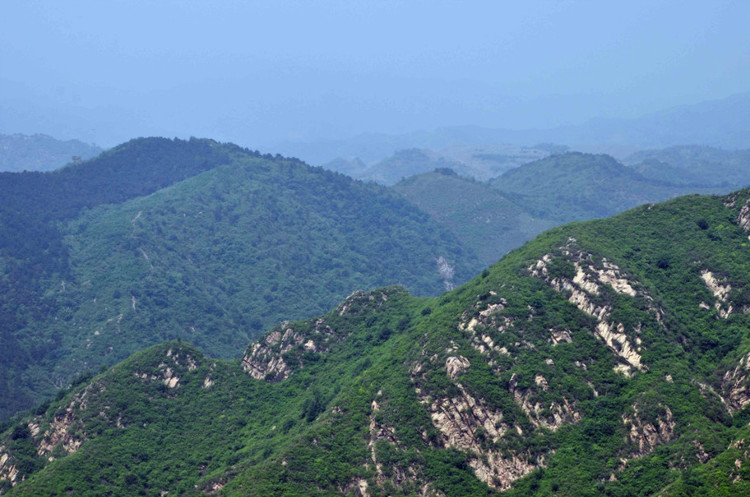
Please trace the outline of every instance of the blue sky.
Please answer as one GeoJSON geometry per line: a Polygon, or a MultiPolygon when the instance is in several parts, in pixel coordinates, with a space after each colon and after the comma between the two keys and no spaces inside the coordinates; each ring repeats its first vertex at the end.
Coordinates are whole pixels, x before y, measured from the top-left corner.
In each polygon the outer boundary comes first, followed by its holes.
{"type": "Polygon", "coordinates": [[[343,137],[364,132],[396,133],[454,125],[472,124],[497,128],[537,128],[579,123],[596,116],[635,117],[675,105],[695,103],[750,91],[750,1],[531,1],[527,2],[477,1],[242,1],[28,1],[4,0],[0,5],[0,132],[46,133],[61,138],[77,138],[107,146],[141,135],[204,136],[233,141],[255,148],[287,140],[343,137]]]}

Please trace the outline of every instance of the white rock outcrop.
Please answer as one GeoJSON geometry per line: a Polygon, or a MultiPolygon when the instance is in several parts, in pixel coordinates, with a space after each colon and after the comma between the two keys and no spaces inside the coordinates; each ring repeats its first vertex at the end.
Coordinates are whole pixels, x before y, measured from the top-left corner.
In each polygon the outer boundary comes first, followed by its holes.
{"type": "Polygon", "coordinates": [[[451,356],[446,359],[446,370],[448,377],[452,379],[456,379],[464,370],[470,368],[470,363],[468,359],[462,356],[458,355],[459,356],[451,356]]]}
{"type": "Polygon", "coordinates": [[[712,272],[705,269],[701,271],[701,277],[708,288],[712,293],[716,300],[714,306],[721,318],[726,319],[732,314],[734,308],[731,302],[728,302],[729,293],[731,292],[732,288],[729,283],[721,284],[712,272]]]}
{"type": "MultiPolygon", "coordinates": [[[[551,254],[546,254],[528,269],[533,276],[543,280],[558,292],[570,294],[567,299],[582,311],[596,318],[598,322],[592,332],[610,348],[625,364],[615,367],[618,372],[630,374],[631,369],[644,370],[640,353],[640,339],[633,340],[626,334],[624,324],[614,322],[610,319],[612,308],[609,304],[598,303],[602,286],[609,286],[616,292],[634,297],[640,294],[637,290],[641,285],[625,277],[619,267],[603,258],[600,269],[593,262],[593,258],[590,254],[572,249],[573,239],[566,247],[562,247],[562,256],[575,267],[575,274],[572,278],[550,274],[549,267],[555,257],[551,254]]],[[[640,292],[646,299],[657,320],[661,322],[661,312],[653,303],[653,298],[640,292]]],[[[640,325],[633,331],[637,334],[640,330],[640,325]]],[[[559,343],[558,339],[552,337],[553,343],[559,343]]]]}
{"type": "Polygon", "coordinates": [[[648,454],[658,446],[667,443],[675,438],[674,430],[676,425],[671,410],[662,404],[658,405],[662,409],[662,414],[656,417],[655,421],[646,420],[640,411],[638,405],[634,404],[632,407],[633,413],[629,414],[625,414],[621,417],[624,425],[629,428],[627,439],[638,448],[633,452],[632,456],[640,456],[648,454]]]}
{"type": "Polygon", "coordinates": [[[750,235],[750,199],[748,199],[743,206],[740,211],[737,220],[738,226],[750,235]]]}
{"type": "Polygon", "coordinates": [[[721,384],[722,396],[727,407],[731,413],[738,411],[750,403],[750,391],[749,387],[750,367],[750,351],[741,358],[735,368],[728,371],[723,375],[721,384]]]}
{"type": "Polygon", "coordinates": [[[427,405],[433,425],[437,428],[441,435],[441,441],[444,446],[466,451],[475,455],[468,461],[476,476],[493,488],[500,490],[508,490],[513,482],[528,474],[535,469],[543,465],[543,457],[533,458],[528,454],[507,454],[488,447],[493,446],[487,442],[497,442],[510,428],[503,420],[502,412],[489,408],[483,400],[474,398],[461,384],[455,383],[461,396],[439,398],[434,400],[418,391],[420,402],[427,405]]]}
{"type": "Polygon", "coordinates": [[[561,426],[579,421],[581,416],[568,399],[563,398],[561,403],[553,402],[543,405],[538,401],[534,400],[538,391],[545,391],[550,388],[545,377],[541,375],[536,375],[534,381],[536,388],[523,389],[519,387],[517,374],[513,374],[509,382],[509,389],[516,402],[528,417],[531,423],[537,428],[541,427],[553,431],[558,430],[561,426]]]}

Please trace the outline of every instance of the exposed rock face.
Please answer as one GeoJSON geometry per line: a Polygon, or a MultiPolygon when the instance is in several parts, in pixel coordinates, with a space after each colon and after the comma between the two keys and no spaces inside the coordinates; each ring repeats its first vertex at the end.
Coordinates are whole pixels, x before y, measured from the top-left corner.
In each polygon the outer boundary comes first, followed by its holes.
{"type": "Polygon", "coordinates": [[[707,270],[701,270],[701,277],[716,299],[714,306],[721,318],[726,319],[731,315],[734,309],[732,304],[728,300],[729,294],[732,288],[730,284],[727,283],[722,285],[713,274],[713,273],[707,270]]]}
{"type": "Polygon", "coordinates": [[[469,360],[464,357],[459,355],[460,356],[451,356],[447,358],[446,363],[446,369],[448,376],[452,379],[456,379],[461,372],[466,369],[470,366],[469,360]]]}
{"type": "Polygon", "coordinates": [[[741,409],[750,402],[750,391],[748,391],[748,378],[750,375],[750,352],[742,357],[735,368],[726,372],[723,376],[721,386],[722,392],[722,396],[729,411],[733,413],[741,409]]]}
{"type": "Polygon", "coordinates": [[[472,346],[483,355],[489,355],[490,350],[508,356],[507,348],[497,346],[491,335],[496,332],[502,334],[513,324],[513,319],[497,314],[506,308],[507,302],[502,298],[498,298],[496,292],[490,291],[488,300],[478,300],[472,309],[463,313],[458,324],[458,329],[470,334],[472,346]]]}
{"type": "Polygon", "coordinates": [[[505,309],[507,302],[501,298],[497,299],[497,292],[491,291],[488,296],[499,301],[496,302],[486,302],[481,300],[476,303],[471,310],[463,313],[458,325],[459,330],[472,332],[476,331],[478,326],[489,327],[497,327],[499,332],[505,331],[505,327],[503,322],[498,322],[493,315],[499,311],[505,309]]]}
{"type": "Polygon", "coordinates": [[[162,381],[170,390],[178,387],[181,378],[178,375],[178,370],[194,371],[198,366],[197,360],[188,353],[183,351],[175,351],[170,348],[166,354],[166,359],[157,366],[159,373],[158,375],[139,371],[135,371],[134,375],[145,381],[162,381]]]}
{"type": "MultiPolygon", "coordinates": [[[[302,330],[286,321],[272,330],[261,340],[251,345],[244,355],[242,362],[243,369],[256,379],[277,382],[288,378],[296,368],[301,368],[305,366],[299,353],[293,358],[293,352],[323,354],[327,353],[332,345],[343,340],[348,336],[338,333],[324,317],[316,320],[311,329],[302,330]]],[[[388,301],[388,293],[381,290],[370,292],[356,291],[335,309],[335,313],[338,317],[357,316],[365,312],[369,313],[379,308],[388,301]]]]}
{"type": "Polygon", "coordinates": [[[737,220],[738,225],[747,233],[750,234],[750,199],[748,199],[743,206],[740,211],[737,220]]]}
{"type": "MultiPolygon", "coordinates": [[[[36,437],[38,448],[37,453],[41,456],[50,455],[58,444],[68,453],[76,452],[86,439],[86,434],[79,430],[75,429],[76,416],[78,412],[87,408],[89,397],[99,394],[104,390],[103,386],[97,383],[91,383],[82,391],[73,396],[63,412],[59,414],[50,422],[49,427],[36,437]]],[[[39,430],[30,427],[32,433],[39,430]]]]}
{"type": "Polygon", "coordinates": [[[697,449],[696,454],[696,458],[702,465],[709,461],[711,457],[705,450],[704,446],[697,440],[693,440],[692,445],[697,449]]]}
{"type": "Polygon", "coordinates": [[[353,495],[356,497],[370,497],[369,486],[367,480],[360,478],[355,478],[347,485],[339,489],[342,495],[353,495]]]}
{"type": "MultiPolygon", "coordinates": [[[[370,451],[371,460],[377,474],[376,481],[381,486],[387,479],[383,471],[383,465],[378,461],[376,449],[376,444],[380,441],[384,441],[393,445],[398,445],[398,440],[395,434],[395,428],[381,424],[376,421],[376,413],[381,410],[376,400],[372,400],[369,429],[370,438],[368,443],[368,447],[370,451]]],[[[403,481],[404,478],[398,478],[399,481],[403,481]]],[[[399,477],[404,475],[395,475],[399,477]]]]}
{"type": "Polygon", "coordinates": [[[553,345],[557,345],[561,343],[570,343],[573,341],[569,330],[563,329],[555,330],[557,329],[550,329],[550,336],[549,340],[553,345]]]}
{"type": "Polygon", "coordinates": [[[472,450],[478,453],[484,452],[476,435],[477,428],[482,428],[492,440],[497,441],[508,430],[508,426],[502,423],[502,412],[489,410],[482,400],[477,400],[468,393],[462,385],[456,384],[462,396],[455,398],[448,397],[434,400],[429,406],[430,415],[434,425],[439,429],[442,434],[445,445],[449,447],[454,447],[464,450],[472,450]]]}
{"type": "Polygon", "coordinates": [[[638,457],[649,453],[658,446],[667,443],[675,438],[674,432],[675,424],[671,410],[666,406],[659,404],[660,412],[655,420],[647,419],[640,410],[638,404],[633,404],[633,414],[623,414],[622,419],[623,423],[630,429],[627,435],[627,439],[638,448],[631,454],[638,457]]]}
{"type": "MultiPolygon", "coordinates": [[[[643,369],[641,362],[641,355],[634,349],[625,332],[623,323],[618,323],[616,329],[613,329],[613,325],[609,322],[602,320],[597,324],[596,331],[596,335],[604,341],[610,349],[617,351],[618,355],[631,365],[640,370],[643,369]]],[[[636,339],[636,343],[639,343],[639,339],[636,339]]]]}
{"type": "MultiPolygon", "coordinates": [[[[417,465],[404,466],[398,465],[386,466],[378,460],[378,451],[382,449],[384,443],[392,446],[401,451],[401,443],[397,437],[395,428],[379,420],[379,413],[381,413],[381,407],[378,402],[382,395],[380,390],[371,404],[368,447],[370,454],[370,459],[365,465],[366,470],[374,470],[375,475],[374,482],[381,490],[381,494],[384,488],[399,488],[404,495],[418,495],[424,497],[444,497],[443,493],[435,490],[431,483],[424,483],[425,477],[421,468],[417,465]]],[[[342,490],[342,494],[366,497],[371,495],[370,482],[362,478],[355,478],[342,490]]]]}
{"type": "Polygon", "coordinates": [[[474,455],[469,462],[476,476],[493,488],[504,490],[509,489],[513,482],[524,476],[543,464],[543,456],[535,460],[528,454],[505,454],[492,448],[490,442],[498,442],[503,434],[512,428],[503,422],[502,412],[490,409],[482,399],[475,399],[461,384],[455,383],[461,395],[455,398],[447,397],[433,399],[417,391],[421,403],[426,404],[433,424],[440,431],[442,445],[466,451],[474,455]]]}
{"type": "MultiPolygon", "coordinates": [[[[252,345],[249,351],[243,358],[242,366],[254,379],[267,379],[274,382],[280,381],[289,377],[291,370],[281,355],[304,342],[304,337],[290,328],[286,328],[283,333],[278,329],[273,330],[262,340],[252,345]]],[[[287,323],[282,323],[282,328],[289,325],[287,323]]]]}
{"type": "Polygon", "coordinates": [[[536,399],[535,401],[537,390],[545,391],[549,389],[547,381],[542,375],[535,376],[535,383],[538,390],[519,388],[517,377],[514,373],[509,382],[509,388],[516,401],[527,415],[532,424],[538,428],[541,427],[554,431],[560,428],[561,426],[579,421],[581,417],[580,413],[573,407],[568,399],[563,399],[562,403],[552,402],[548,405],[542,405],[536,399]],[[546,411],[550,414],[542,414],[546,411]]]}
{"type": "Polygon", "coordinates": [[[746,463],[750,463],[750,452],[748,449],[746,439],[738,439],[729,446],[730,450],[734,450],[737,457],[734,462],[734,469],[730,475],[729,475],[733,483],[736,483],[742,479],[743,479],[740,471],[746,463]]]}
{"type": "Polygon", "coordinates": [[[23,479],[22,475],[19,479],[19,473],[16,467],[12,462],[11,458],[8,454],[4,452],[5,448],[0,445],[0,481],[9,481],[13,487],[18,484],[23,479]]]}
{"type": "Polygon", "coordinates": [[[220,482],[216,481],[218,482],[212,482],[204,489],[204,493],[209,494],[215,494],[219,492],[224,486],[224,483],[220,482]]]}
{"type": "MultiPolygon", "coordinates": [[[[632,369],[641,370],[646,369],[641,360],[641,341],[639,337],[632,338],[627,334],[623,324],[612,322],[610,318],[612,310],[611,305],[601,301],[602,285],[610,286],[615,292],[633,296],[642,295],[658,322],[662,323],[662,312],[655,304],[652,298],[641,290],[635,290],[641,288],[640,284],[625,277],[618,266],[604,259],[598,268],[590,254],[575,249],[575,240],[571,239],[567,245],[561,248],[561,257],[572,264],[576,272],[572,278],[564,275],[553,275],[549,268],[556,256],[548,253],[528,268],[533,276],[542,279],[558,292],[569,294],[568,300],[584,312],[596,318],[598,322],[592,332],[608,346],[623,362],[615,369],[629,376],[632,369]]],[[[637,335],[640,331],[640,324],[632,331],[637,335]]]]}

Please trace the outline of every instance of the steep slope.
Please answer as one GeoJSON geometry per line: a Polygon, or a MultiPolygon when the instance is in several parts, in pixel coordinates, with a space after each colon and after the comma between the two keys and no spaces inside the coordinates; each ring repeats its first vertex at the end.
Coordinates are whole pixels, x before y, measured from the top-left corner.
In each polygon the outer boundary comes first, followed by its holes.
{"type": "MultiPolygon", "coordinates": [[[[194,140],[187,141],[151,138],[134,140],[108,151],[97,158],[51,172],[0,173],[0,232],[4,234],[0,238],[0,343],[5,351],[0,358],[0,420],[38,401],[25,387],[36,380],[18,377],[24,367],[45,355],[44,349],[55,350],[56,344],[36,344],[19,332],[32,322],[50,315],[55,310],[43,303],[43,295],[53,285],[70,276],[68,249],[63,242],[64,233],[59,225],[76,217],[81,210],[103,204],[117,203],[146,194],[231,160],[229,151],[251,153],[232,146],[223,146],[210,140],[194,140]]],[[[34,389],[48,391],[62,384],[44,379],[34,389]]]]}
{"type": "Polygon", "coordinates": [[[733,151],[701,146],[681,146],[663,149],[643,151],[635,153],[625,159],[623,163],[645,177],[677,184],[723,187],[728,191],[750,185],[750,150],[743,150],[733,151]]]}
{"type": "Polygon", "coordinates": [[[61,141],[46,135],[39,134],[31,135],[16,134],[8,135],[0,134],[0,171],[16,172],[25,171],[50,171],[56,169],[76,160],[86,160],[98,155],[103,151],[99,147],[76,140],[61,141]]]}
{"type": "MultiPolygon", "coordinates": [[[[8,283],[11,291],[2,293],[33,294],[36,289],[34,283],[51,274],[65,272],[67,254],[62,244],[62,235],[57,224],[75,218],[82,209],[104,204],[118,203],[153,192],[221,164],[229,163],[231,153],[254,154],[229,145],[222,145],[210,140],[193,140],[187,141],[151,138],[134,140],[108,151],[96,158],[52,172],[0,173],[0,193],[4,201],[0,205],[0,230],[11,235],[0,238],[0,251],[6,271],[15,273],[8,283]]],[[[18,300],[16,307],[30,303],[18,300]]]]}
{"type": "Polygon", "coordinates": [[[688,187],[647,179],[608,156],[577,153],[567,153],[550,157],[514,169],[490,181],[491,186],[505,193],[520,196],[517,202],[535,211],[539,216],[564,222],[605,217],[648,202],[660,201],[689,193],[714,193],[716,189],[692,186],[688,187]]]}
{"type": "Polygon", "coordinates": [[[241,363],[210,360],[192,347],[176,341],[145,351],[9,425],[0,443],[0,474],[9,495],[133,495],[357,495],[515,496],[698,495],[702,489],[720,495],[745,495],[749,489],[747,442],[750,330],[750,190],[723,197],[688,197],[635,209],[613,218],[555,228],[510,254],[469,283],[436,299],[416,299],[397,287],[355,293],[328,314],[305,322],[280,324],[247,349],[241,363]]]}
{"type": "MultiPolygon", "coordinates": [[[[418,295],[437,294],[466,279],[484,266],[447,231],[398,196],[379,186],[362,184],[344,176],[280,157],[264,156],[210,141],[178,142],[156,140],[122,146],[111,153],[118,159],[109,171],[106,156],[96,160],[98,177],[63,170],[53,176],[22,177],[48,181],[38,194],[60,192],[59,208],[51,212],[33,205],[24,222],[29,224],[35,215],[45,222],[48,236],[33,237],[34,226],[7,224],[31,247],[25,259],[19,247],[7,246],[2,283],[9,291],[2,296],[7,326],[2,329],[3,345],[11,352],[2,356],[0,410],[4,417],[49,395],[86,370],[119,361],[144,346],[179,337],[193,341],[214,356],[231,357],[263,329],[283,319],[308,317],[324,311],[355,289],[400,282],[418,295]],[[74,196],[73,179],[81,180],[81,198],[74,196]],[[160,154],[149,152],[151,142],[160,154]]],[[[24,209],[11,195],[5,212],[24,209]]],[[[20,181],[13,193],[22,198],[20,181]]]]}
{"type": "Polygon", "coordinates": [[[459,176],[450,169],[439,169],[431,172],[406,178],[391,188],[397,192],[412,203],[429,214],[437,221],[452,231],[464,245],[471,247],[486,264],[492,264],[509,251],[520,246],[534,236],[556,224],[550,221],[536,218],[521,206],[511,201],[501,193],[485,184],[459,176]]]}

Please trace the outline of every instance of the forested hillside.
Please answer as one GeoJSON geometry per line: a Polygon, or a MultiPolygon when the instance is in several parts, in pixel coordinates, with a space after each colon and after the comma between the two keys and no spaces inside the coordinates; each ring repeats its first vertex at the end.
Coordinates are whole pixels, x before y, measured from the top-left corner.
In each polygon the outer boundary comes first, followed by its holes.
{"type": "Polygon", "coordinates": [[[241,361],[214,360],[184,342],[169,342],[147,350],[60,395],[58,399],[7,424],[0,443],[0,475],[8,495],[152,495],[359,496],[398,495],[465,496],[721,496],[750,494],[750,457],[748,453],[750,326],[750,190],[722,197],[692,196],[637,208],[612,218],[555,228],[516,250],[463,286],[436,298],[415,298],[399,287],[355,293],[326,314],[303,322],[283,322],[247,348],[241,361]]]}
{"type": "Polygon", "coordinates": [[[554,226],[557,222],[537,218],[521,204],[515,202],[499,191],[482,182],[460,176],[451,169],[438,169],[433,172],[412,176],[401,181],[391,188],[452,231],[462,243],[474,250],[486,265],[492,264],[509,251],[518,247],[541,232],[554,226]]]}
{"type": "Polygon", "coordinates": [[[379,186],[362,184],[342,175],[307,166],[297,160],[271,156],[208,140],[139,139],[122,145],[93,160],[50,173],[7,174],[0,176],[0,187],[5,201],[0,208],[0,224],[10,236],[0,239],[2,299],[2,367],[0,371],[0,413],[3,418],[55,392],[78,374],[120,361],[140,348],[173,338],[189,339],[216,357],[234,357],[249,340],[280,320],[309,317],[325,310],[353,291],[398,282],[420,295],[436,294],[468,278],[483,265],[448,232],[400,197],[379,186]]]}
{"type": "Polygon", "coordinates": [[[52,317],[57,310],[42,298],[51,287],[71,277],[68,249],[63,242],[64,230],[60,224],[74,218],[83,209],[98,205],[115,203],[149,193],[229,160],[228,150],[209,140],[174,141],[160,138],[134,140],[115,148],[94,159],[52,172],[0,173],[0,230],[4,235],[0,239],[0,344],[6,352],[0,359],[0,419],[38,400],[25,386],[36,384],[32,390],[48,392],[65,384],[65,380],[37,380],[19,377],[21,371],[44,356],[44,349],[55,350],[55,344],[37,343],[23,331],[34,321],[52,317]]]}
{"type": "Polygon", "coordinates": [[[690,193],[715,193],[723,190],[705,184],[685,185],[647,178],[624,166],[609,156],[571,152],[553,156],[513,169],[490,181],[491,186],[506,194],[517,196],[516,201],[542,218],[566,222],[606,217],[645,203],[661,201],[690,193]]]}

